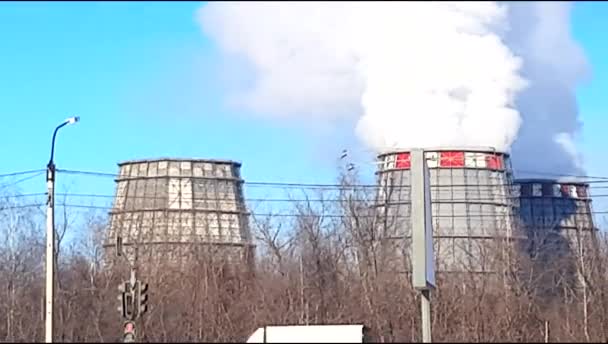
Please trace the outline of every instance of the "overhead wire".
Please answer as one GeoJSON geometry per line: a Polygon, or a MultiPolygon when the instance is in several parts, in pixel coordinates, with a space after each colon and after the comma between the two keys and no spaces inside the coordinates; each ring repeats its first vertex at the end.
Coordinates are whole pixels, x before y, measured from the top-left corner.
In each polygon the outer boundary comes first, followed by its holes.
{"type": "MultiPolygon", "coordinates": [[[[310,215],[329,218],[343,218],[351,216],[346,210],[344,214],[318,214],[316,209],[309,208],[310,214],[306,212],[290,213],[271,213],[247,212],[253,216],[276,217],[298,217],[310,215]]],[[[497,218],[514,215],[507,213],[494,212],[492,213],[471,213],[463,215],[438,215],[434,217],[455,218],[460,218],[493,217],[497,218]]],[[[94,209],[99,209],[113,211],[119,210],[112,206],[107,206],[87,204],[75,204],[74,203],[56,203],[57,207],[79,208],[94,209]]],[[[45,203],[33,203],[35,204],[16,205],[5,207],[0,207],[0,210],[5,210],[41,206],[45,203]]],[[[386,203],[375,204],[376,206],[385,207],[392,207],[406,204],[410,202],[390,202],[386,203]]],[[[303,202],[307,201],[312,202],[349,202],[349,200],[326,199],[324,200],[312,200],[302,200],[303,202]]],[[[297,200],[285,199],[261,199],[261,201],[290,202],[297,202],[297,200]]],[[[46,195],[46,193],[36,193],[32,194],[16,195],[13,197],[25,197],[46,195]]],[[[608,211],[590,211],[585,214],[608,214],[608,211]]],[[[391,215],[390,218],[408,218],[408,216],[396,215],[391,215]]],[[[101,196],[105,198],[113,197],[106,195],[97,195],[92,194],[80,196],[101,196]]],[[[379,215],[357,215],[364,218],[376,217],[379,215]]],[[[221,201],[224,199],[212,198],[207,198],[207,200],[216,201],[221,201]]],[[[58,195],[74,196],[74,194],[65,193],[58,195]]],[[[361,200],[362,202],[373,203],[369,201],[361,200]]],[[[156,209],[141,209],[151,211],[156,209]]],[[[454,200],[444,200],[449,202],[454,200]]],[[[129,210],[124,211],[129,213],[129,210]]]]}
{"type": "MultiPolygon", "coordinates": [[[[309,202],[313,203],[332,202],[360,202],[381,203],[376,198],[372,199],[356,199],[344,197],[342,198],[303,198],[299,199],[293,198],[242,198],[243,201],[248,202],[309,202]]],[[[55,193],[56,196],[91,198],[96,198],[115,199],[120,196],[125,199],[142,200],[165,200],[179,195],[179,193],[172,194],[168,192],[167,196],[140,196],[136,195],[122,196],[98,194],[76,193],[55,193]]],[[[437,198],[433,202],[448,202],[452,201],[457,202],[492,201],[496,201],[522,198],[517,196],[495,195],[495,197],[489,198],[466,197],[462,198],[437,198]]],[[[198,201],[240,201],[241,199],[237,198],[207,197],[188,197],[187,200],[198,201]]],[[[19,198],[48,195],[45,193],[31,193],[29,194],[18,194],[7,197],[19,198]]],[[[608,194],[593,195],[593,197],[608,197],[608,194]]],[[[402,198],[391,201],[399,201],[404,199],[402,198]]]]}
{"type": "MultiPolygon", "coordinates": [[[[324,218],[348,218],[354,216],[348,213],[344,214],[315,214],[313,209],[310,213],[303,212],[299,213],[270,213],[248,212],[246,213],[253,216],[274,217],[304,217],[311,216],[324,218]]],[[[495,218],[506,217],[513,217],[513,215],[508,213],[501,214],[499,213],[495,213],[491,214],[476,214],[454,215],[436,215],[435,218],[468,218],[491,217],[495,218]]],[[[78,204],[62,204],[61,206],[71,208],[99,209],[104,210],[113,210],[114,207],[78,204]]],[[[357,217],[364,218],[376,218],[382,215],[379,214],[375,214],[373,215],[357,215],[357,217]]],[[[389,219],[408,218],[410,216],[401,215],[390,215],[389,219]]],[[[594,211],[586,214],[608,214],[608,211],[594,211]]],[[[184,211],[184,209],[176,209],[176,211],[184,211]]],[[[218,212],[216,209],[210,212],[218,212]]],[[[151,209],[147,211],[155,211],[151,209]]],[[[127,209],[126,213],[129,213],[127,209]]]]}
{"type": "Polygon", "coordinates": [[[0,189],[3,189],[9,187],[14,186],[25,181],[35,178],[45,173],[42,171],[38,173],[31,176],[25,177],[18,180],[0,185],[0,189]]]}
{"type": "MultiPolygon", "coordinates": [[[[521,196],[511,195],[507,192],[490,192],[490,190],[481,190],[476,188],[472,190],[451,190],[452,197],[442,194],[440,191],[434,201],[438,203],[445,202],[493,202],[498,203],[525,198],[521,196]],[[475,197],[472,192],[480,195],[487,194],[487,197],[475,197]],[[462,193],[470,196],[453,197],[462,193]]],[[[376,193],[368,198],[356,198],[351,197],[347,194],[342,196],[332,195],[334,197],[308,198],[296,198],[292,197],[284,198],[275,198],[267,197],[263,198],[245,197],[241,200],[245,202],[268,202],[277,203],[286,202],[331,203],[335,202],[342,203],[348,202],[353,203],[381,203],[378,197],[386,197],[376,193]]],[[[69,197],[113,199],[117,198],[117,195],[109,195],[89,193],[55,193],[56,197],[69,197]]],[[[140,200],[165,200],[179,196],[179,193],[169,193],[165,196],[137,195],[129,195],[127,199],[140,200]]],[[[193,201],[234,201],[238,198],[233,195],[232,197],[188,197],[187,199],[193,201]]],[[[31,193],[29,194],[18,194],[4,196],[15,198],[42,196],[47,195],[46,193],[31,193]]],[[[394,196],[389,198],[390,202],[401,202],[408,199],[406,195],[395,193],[394,196]]],[[[591,198],[601,198],[608,197],[608,194],[596,194],[588,196],[591,198]]]]}
{"type": "MultiPolygon", "coordinates": [[[[341,187],[350,188],[355,188],[359,187],[364,188],[373,188],[378,187],[378,185],[372,184],[358,184],[354,185],[338,184],[303,183],[283,182],[274,182],[262,181],[258,182],[244,181],[244,184],[252,186],[268,186],[291,187],[299,187],[322,188],[337,188],[341,187]]],[[[120,175],[112,173],[99,172],[85,171],[58,169],[57,172],[69,174],[89,175],[93,176],[110,177],[116,178],[120,175]]],[[[208,177],[206,179],[216,180],[218,179],[208,177]]],[[[166,178],[171,176],[164,176],[160,178],[166,178]]]]}
{"type": "MultiPolygon", "coordinates": [[[[329,184],[303,183],[285,182],[254,181],[243,181],[244,185],[257,186],[268,186],[291,187],[329,188],[378,188],[384,186],[377,184],[335,184],[337,183],[329,184]]],[[[62,169],[58,169],[57,172],[69,174],[85,175],[109,177],[117,178],[120,174],[113,173],[62,169]]],[[[435,185],[432,187],[456,187],[460,186],[464,187],[473,185],[480,186],[494,187],[499,186],[510,186],[514,183],[504,182],[499,183],[489,184],[484,185],[476,184],[468,184],[456,185],[452,184],[448,185],[435,185]]],[[[575,181],[578,183],[608,183],[608,177],[586,176],[590,179],[602,179],[600,180],[593,180],[575,181]]],[[[558,175],[563,177],[584,178],[585,176],[565,175],[558,175]]],[[[407,185],[399,185],[397,186],[392,186],[392,188],[407,188],[407,185]]],[[[547,175],[556,175],[554,174],[544,174],[547,175]]],[[[166,178],[171,176],[162,176],[166,178]]],[[[206,179],[214,179],[208,177],[206,179]]]]}
{"type": "Polygon", "coordinates": [[[45,196],[48,194],[46,193],[28,193],[26,194],[14,194],[4,195],[0,196],[0,199],[5,198],[3,199],[21,198],[28,197],[41,196],[45,196]]]}
{"type": "MultiPolygon", "coordinates": [[[[352,203],[362,203],[367,204],[368,208],[379,207],[394,207],[409,204],[409,201],[391,200],[387,202],[378,202],[374,200],[356,199],[337,199],[333,198],[321,199],[288,199],[266,198],[233,199],[214,197],[191,198],[187,201],[203,201],[245,203],[264,202],[292,203],[296,205],[301,202],[321,204],[325,202],[352,203]]],[[[89,204],[77,204],[71,203],[66,200],[65,203],[55,203],[59,207],[73,207],[80,208],[101,209],[113,211],[123,211],[112,206],[89,204]]],[[[110,195],[88,194],[62,193],[58,193],[57,196],[73,197],[98,198],[110,199],[115,200],[115,196],[110,195]]],[[[464,198],[462,199],[440,199],[435,201],[435,203],[450,202],[455,202],[494,201],[494,199],[486,199],[464,198]]],[[[502,214],[499,211],[490,213],[469,213],[460,217],[494,216],[492,217],[509,216],[507,213],[502,214]]],[[[148,196],[129,196],[129,199],[168,200],[170,197],[148,196]]],[[[254,213],[254,215],[265,216],[303,216],[303,213],[291,214],[254,213]]],[[[14,195],[15,198],[24,197],[33,197],[46,195],[46,193],[31,193],[33,194],[14,195]]],[[[340,216],[344,217],[348,214],[320,214],[320,216],[333,217],[340,216]]],[[[586,213],[597,214],[605,214],[605,211],[592,211],[586,213]]],[[[448,215],[445,217],[459,217],[459,215],[448,215]]],[[[313,208],[308,209],[313,212],[319,211],[313,208]]],[[[141,210],[155,210],[148,207],[141,210]]],[[[600,195],[608,198],[608,193],[607,195],[600,195]]],[[[510,205],[505,203],[505,207],[510,205]]]]}
{"type": "Polygon", "coordinates": [[[28,208],[35,207],[39,207],[44,205],[44,203],[37,203],[33,204],[29,204],[17,205],[4,206],[0,206],[0,211],[10,210],[28,208]]]}
{"type": "Polygon", "coordinates": [[[30,170],[15,172],[0,174],[0,178],[16,176],[21,175],[34,173],[43,172],[46,170],[42,169],[38,169],[36,170],[30,170]]]}
{"type": "MultiPolygon", "coordinates": [[[[350,185],[346,184],[317,184],[297,183],[275,182],[245,182],[244,184],[248,186],[275,186],[285,188],[295,187],[308,188],[336,188],[341,190],[359,187],[364,188],[386,189],[386,186],[375,184],[350,185]]],[[[312,203],[323,202],[362,202],[373,203],[373,200],[353,200],[325,198],[317,199],[305,198],[307,199],[283,198],[245,198],[244,202],[308,202],[312,203]]],[[[488,198],[471,197],[461,198],[452,198],[438,199],[437,202],[456,202],[493,201],[504,199],[519,198],[516,196],[509,196],[497,195],[496,197],[488,198]]],[[[432,188],[442,188],[475,187],[475,191],[483,193],[483,188],[488,188],[488,190],[501,186],[500,184],[488,184],[486,185],[474,184],[453,185],[433,185],[432,188]]],[[[114,173],[110,173],[91,171],[69,170],[60,169],[56,171],[60,173],[113,177],[119,176],[114,173]]],[[[43,173],[45,170],[30,170],[0,175],[0,177],[14,176],[39,172],[35,175],[26,177],[7,185],[12,185],[35,177],[43,173]]],[[[66,193],[59,193],[55,196],[78,197],[103,198],[115,198],[115,195],[84,194],[66,193]]],[[[46,193],[35,193],[33,194],[15,195],[11,197],[29,197],[46,195],[46,193]]],[[[603,183],[608,182],[608,177],[586,176],[579,176],[607,180],[597,180],[594,182],[603,183]]],[[[401,188],[408,188],[409,185],[389,186],[389,190],[397,190],[401,188]]],[[[154,196],[128,196],[132,199],[143,198],[153,198],[160,199],[160,197],[154,196]]],[[[193,200],[198,200],[215,201],[220,199],[214,198],[194,198],[193,200]]],[[[594,198],[608,197],[608,194],[600,194],[598,195],[589,195],[594,198]]],[[[593,186],[596,188],[608,188],[608,186],[593,186]]],[[[496,216],[496,214],[491,214],[491,216],[496,216]]],[[[605,213],[603,212],[593,212],[596,213],[605,213]]],[[[228,199],[222,199],[224,202],[228,199]]]]}
{"type": "Polygon", "coordinates": [[[563,177],[567,177],[585,179],[593,179],[608,180],[608,176],[592,176],[584,175],[586,176],[567,174],[563,174],[547,172],[529,171],[525,170],[513,169],[514,172],[516,172],[524,174],[539,175],[544,176],[563,177]]]}

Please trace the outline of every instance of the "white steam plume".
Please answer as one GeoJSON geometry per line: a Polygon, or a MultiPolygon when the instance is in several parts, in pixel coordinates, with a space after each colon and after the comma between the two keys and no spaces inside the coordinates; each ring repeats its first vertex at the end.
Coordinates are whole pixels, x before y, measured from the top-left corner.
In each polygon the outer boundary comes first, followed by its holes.
{"type": "Polygon", "coordinates": [[[590,69],[584,53],[571,35],[571,3],[563,2],[514,2],[509,4],[508,16],[511,30],[505,34],[505,40],[512,50],[524,60],[522,74],[529,82],[529,86],[518,97],[516,105],[522,115],[523,123],[517,139],[512,148],[513,166],[524,171],[558,173],[565,175],[584,175],[582,156],[576,148],[575,141],[582,129],[575,92],[578,85],[590,76],[590,69]]]}
{"type": "MultiPolygon", "coordinates": [[[[444,146],[488,146],[509,152],[524,119],[522,133],[533,132],[538,135],[523,135],[521,155],[528,156],[527,145],[540,143],[556,157],[559,153],[569,166],[559,166],[563,171],[574,166],[571,160],[564,157],[572,144],[561,145],[576,132],[576,108],[559,112],[564,120],[549,120],[554,127],[547,128],[537,127],[540,118],[552,109],[548,99],[533,99],[536,92],[554,92],[553,80],[544,83],[543,74],[548,69],[567,86],[558,89],[573,97],[571,85],[579,72],[570,68],[568,73],[557,71],[562,65],[554,50],[572,49],[572,43],[564,28],[551,32],[552,27],[563,23],[563,4],[503,4],[492,2],[380,2],[222,3],[205,4],[198,15],[205,32],[217,41],[225,51],[245,59],[253,69],[256,81],[251,89],[238,96],[242,105],[262,114],[280,117],[303,117],[319,121],[329,121],[350,117],[357,122],[356,131],[361,140],[376,151],[398,148],[444,146]],[[551,22],[544,12],[548,10],[562,15],[557,22],[551,22]],[[536,14],[525,14],[527,8],[534,8],[536,14]],[[535,48],[539,43],[544,51],[535,48]]],[[[532,159],[520,159],[526,164],[532,159]]]]}

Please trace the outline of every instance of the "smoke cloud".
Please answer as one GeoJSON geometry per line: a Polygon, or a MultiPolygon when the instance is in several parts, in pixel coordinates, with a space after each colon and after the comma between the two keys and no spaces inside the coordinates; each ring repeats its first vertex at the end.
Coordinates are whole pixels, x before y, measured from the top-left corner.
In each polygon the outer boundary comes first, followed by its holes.
{"type": "Polygon", "coordinates": [[[580,128],[574,89],[586,67],[584,56],[569,34],[570,5],[565,3],[432,2],[374,2],[224,3],[214,2],[201,7],[198,17],[204,32],[218,43],[227,55],[239,57],[248,64],[254,77],[251,87],[233,95],[240,105],[259,114],[282,119],[297,118],[324,123],[349,119],[354,121],[356,133],[363,143],[376,152],[400,148],[445,146],[492,147],[504,151],[512,150],[516,168],[572,172],[581,166],[573,140],[580,128]]]}
{"type": "Polygon", "coordinates": [[[582,49],[575,41],[571,33],[571,15],[572,4],[565,2],[511,2],[508,15],[511,30],[505,34],[504,39],[514,53],[521,57],[524,62],[521,73],[529,82],[529,87],[519,94],[516,103],[521,114],[523,123],[519,135],[512,148],[513,166],[522,170],[522,175],[534,175],[527,172],[549,172],[567,175],[584,175],[583,158],[576,147],[576,141],[582,128],[576,96],[576,87],[590,77],[590,67],[582,49]]]}

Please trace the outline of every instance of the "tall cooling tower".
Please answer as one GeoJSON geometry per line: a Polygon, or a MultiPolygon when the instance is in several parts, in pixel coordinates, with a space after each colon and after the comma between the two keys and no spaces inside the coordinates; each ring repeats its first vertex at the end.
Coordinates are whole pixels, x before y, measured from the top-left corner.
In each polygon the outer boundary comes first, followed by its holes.
{"type": "Polygon", "coordinates": [[[245,262],[249,265],[252,261],[252,244],[240,173],[241,163],[219,160],[183,159],[164,159],[128,161],[120,163],[114,205],[111,215],[111,222],[106,244],[106,253],[114,255],[115,239],[118,234],[122,237],[124,251],[130,260],[137,258],[139,264],[169,262],[178,262],[202,247],[212,248],[214,260],[245,262]]]}
{"type": "Polygon", "coordinates": [[[542,240],[546,244],[550,238],[559,247],[550,247],[549,250],[554,251],[560,247],[565,250],[572,251],[581,246],[589,245],[595,232],[591,200],[589,196],[589,184],[577,182],[571,182],[548,179],[519,179],[514,182],[514,193],[518,202],[517,206],[518,218],[531,240],[536,241],[542,240]]]}
{"type": "MultiPolygon", "coordinates": [[[[496,257],[495,239],[510,239],[514,238],[513,225],[513,203],[511,197],[512,174],[509,155],[492,149],[441,149],[426,149],[425,156],[429,165],[434,233],[435,266],[438,273],[463,272],[495,272],[492,263],[496,257]]],[[[384,242],[390,243],[393,263],[388,263],[401,271],[411,271],[411,264],[409,260],[411,235],[410,202],[410,151],[396,151],[379,155],[378,172],[379,192],[377,206],[382,220],[378,227],[384,242]]]]}

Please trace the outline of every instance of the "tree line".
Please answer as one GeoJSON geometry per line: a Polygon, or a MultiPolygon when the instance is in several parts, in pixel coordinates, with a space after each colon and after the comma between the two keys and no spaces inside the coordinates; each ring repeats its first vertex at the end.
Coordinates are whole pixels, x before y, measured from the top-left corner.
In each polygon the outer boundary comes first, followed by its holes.
{"type": "MultiPolygon", "coordinates": [[[[244,342],[257,328],[265,325],[324,324],[365,324],[369,329],[369,340],[376,342],[420,342],[420,303],[418,292],[412,288],[405,255],[398,258],[406,268],[400,269],[387,263],[398,251],[388,250],[378,229],[386,225],[386,220],[370,211],[375,196],[366,189],[348,186],[357,184],[357,175],[345,174],[339,180],[344,187],[328,196],[326,191],[318,191],[315,200],[339,198],[339,202],[310,202],[299,200],[290,204],[292,217],[254,216],[249,220],[255,244],[255,266],[251,269],[236,269],[218,257],[218,248],[200,249],[177,268],[155,267],[154,274],[141,267],[141,278],[149,284],[149,310],[137,324],[138,341],[163,342],[244,342]],[[323,216],[330,213],[342,216],[323,216]]],[[[591,243],[582,243],[564,257],[548,256],[542,244],[532,247],[498,239],[486,252],[496,272],[491,276],[467,271],[456,274],[437,274],[437,288],[432,295],[432,325],[434,342],[608,342],[608,238],[600,233],[591,243]]],[[[79,220],[58,202],[62,213],[56,226],[58,234],[55,340],[69,342],[117,342],[122,337],[122,321],[117,310],[118,284],[130,276],[124,264],[107,265],[108,260],[117,259],[105,255],[103,246],[108,225],[108,214],[92,212],[79,220]],[[66,234],[73,238],[66,243],[66,234]]],[[[20,199],[4,197],[0,204],[0,339],[9,342],[39,342],[44,340],[44,215],[37,208],[19,207],[20,199]]],[[[546,243],[546,238],[535,238],[536,243],[546,243]]]]}

